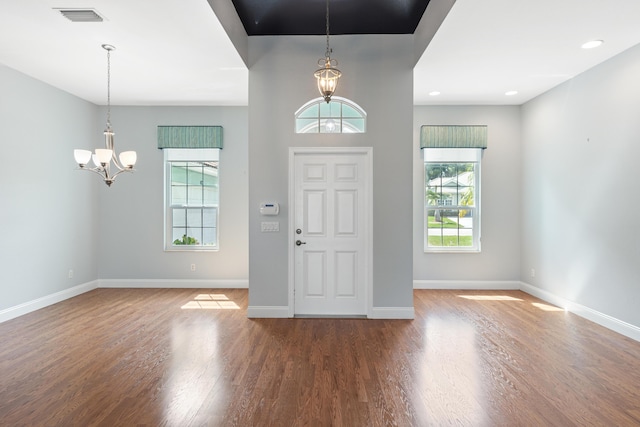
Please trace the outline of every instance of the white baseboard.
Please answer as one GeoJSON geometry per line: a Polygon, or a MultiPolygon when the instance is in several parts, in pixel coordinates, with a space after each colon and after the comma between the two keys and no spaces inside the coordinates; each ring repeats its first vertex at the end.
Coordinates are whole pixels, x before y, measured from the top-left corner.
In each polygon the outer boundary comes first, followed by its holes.
{"type": "Polygon", "coordinates": [[[42,297],[0,311],[0,323],[4,322],[40,309],[95,289],[98,287],[98,281],[92,281],[42,297]]]}
{"type": "Polygon", "coordinates": [[[370,312],[368,316],[369,319],[398,319],[411,320],[415,318],[415,314],[414,307],[413,306],[409,307],[372,307],[370,312]]]}
{"type": "Polygon", "coordinates": [[[609,329],[640,342],[640,327],[630,324],[608,315],[579,304],[557,296],[549,292],[521,281],[521,290],[529,294],[559,307],[561,307],[568,311],[609,329]]]}
{"type": "Polygon", "coordinates": [[[247,318],[289,318],[289,310],[288,306],[249,306],[247,309],[247,318]]]}
{"type": "Polygon", "coordinates": [[[237,289],[248,288],[248,280],[244,279],[217,280],[179,279],[100,279],[98,287],[103,288],[177,288],[181,289],[194,288],[203,289],[210,288],[214,289],[231,288],[237,289]]]}
{"type": "Polygon", "coordinates": [[[431,289],[454,290],[519,290],[521,282],[517,281],[480,281],[442,280],[414,280],[413,285],[414,289],[431,289]]]}
{"type": "MultiPolygon", "coordinates": [[[[367,318],[372,319],[414,319],[415,316],[414,307],[373,307],[370,312],[367,318]]],[[[288,306],[249,306],[247,310],[247,318],[289,318],[289,310],[288,306]]]]}

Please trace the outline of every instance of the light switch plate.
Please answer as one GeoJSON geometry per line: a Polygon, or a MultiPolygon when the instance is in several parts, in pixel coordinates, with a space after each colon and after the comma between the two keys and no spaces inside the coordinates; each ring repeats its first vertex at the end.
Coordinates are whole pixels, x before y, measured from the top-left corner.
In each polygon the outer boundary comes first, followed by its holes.
{"type": "Polygon", "coordinates": [[[261,222],[261,232],[279,232],[279,222],[261,222]]]}

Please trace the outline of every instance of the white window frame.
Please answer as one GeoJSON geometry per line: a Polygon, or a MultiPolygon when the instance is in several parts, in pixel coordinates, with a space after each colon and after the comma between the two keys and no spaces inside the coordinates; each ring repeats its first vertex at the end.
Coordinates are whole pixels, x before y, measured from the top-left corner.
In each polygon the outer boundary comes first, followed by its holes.
{"type": "Polygon", "coordinates": [[[424,253],[444,253],[448,252],[457,253],[466,253],[481,252],[481,162],[483,150],[479,148],[423,148],[423,155],[424,162],[423,169],[423,218],[424,227],[423,231],[424,247],[424,253]],[[440,206],[430,206],[426,196],[427,178],[425,170],[427,163],[474,163],[474,199],[475,205],[472,207],[457,205],[452,205],[444,204],[440,206]],[[473,210],[472,221],[472,246],[429,246],[428,237],[428,211],[437,208],[448,208],[453,209],[473,210]]]}
{"type": "MultiPolygon", "coordinates": [[[[219,155],[220,149],[215,148],[213,149],[163,149],[164,159],[164,207],[164,251],[218,251],[220,244],[219,222],[220,214],[220,203],[216,206],[217,210],[215,227],[216,229],[216,240],[215,245],[173,245],[173,206],[171,206],[171,163],[188,161],[201,162],[220,162],[219,155]]],[[[220,194],[217,195],[219,200],[220,194]]]]}

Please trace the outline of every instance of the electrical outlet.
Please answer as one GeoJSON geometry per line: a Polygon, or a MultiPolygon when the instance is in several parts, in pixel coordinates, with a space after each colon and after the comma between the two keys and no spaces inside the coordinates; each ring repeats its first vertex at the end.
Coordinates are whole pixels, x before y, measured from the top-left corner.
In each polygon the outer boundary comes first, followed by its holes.
{"type": "Polygon", "coordinates": [[[192,263],[190,267],[191,271],[196,271],[196,264],[194,263],[192,263]]]}
{"type": "Polygon", "coordinates": [[[70,279],[74,277],[74,271],[73,269],[69,269],[68,274],[68,278],[70,279]]]}
{"type": "Polygon", "coordinates": [[[536,273],[536,272],[534,268],[531,268],[530,273],[530,277],[533,278],[535,277],[536,273]]]}

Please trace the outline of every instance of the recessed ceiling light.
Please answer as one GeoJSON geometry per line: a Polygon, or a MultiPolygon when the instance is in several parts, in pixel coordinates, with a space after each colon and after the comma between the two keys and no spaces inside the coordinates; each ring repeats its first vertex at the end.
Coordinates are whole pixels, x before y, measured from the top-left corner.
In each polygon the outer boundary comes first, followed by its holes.
{"type": "Polygon", "coordinates": [[[429,92],[429,95],[432,96],[436,96],[440,95],[441,92],[437,91],[436,91],[429,92]]]}
{"type": "Polygon", "coordinates": [[[519,93],[517,92],[519,91],[512,90],[510,91],[505,92],[505,95],[508,96],[513,96],[519,93]]]}
{"type": "Polygon", "coordinates": [[[595,48],[600,46],[604,43],[603,40],[592,40],[582,44],[581,48],[582,47],[584,49],[590,49],[595,48]]]}

